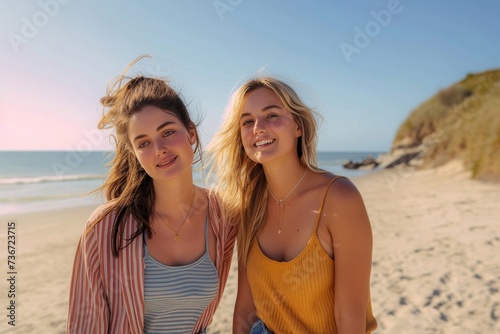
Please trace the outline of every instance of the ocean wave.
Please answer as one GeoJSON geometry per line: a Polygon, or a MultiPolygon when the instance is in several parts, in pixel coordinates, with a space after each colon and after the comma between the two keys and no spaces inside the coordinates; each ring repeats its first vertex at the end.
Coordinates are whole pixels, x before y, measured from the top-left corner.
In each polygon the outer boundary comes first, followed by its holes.
{"type": "Polygon", "coordinates": [[[91,175],[73,175],[51,176],[43,176],[20,178],[4,178],[0,179],[0,185],[9,185],[32,184],[54,182],[76,181],[85,180],[93,180],[104,179],[106,175],[89,174],[91,175]]]}

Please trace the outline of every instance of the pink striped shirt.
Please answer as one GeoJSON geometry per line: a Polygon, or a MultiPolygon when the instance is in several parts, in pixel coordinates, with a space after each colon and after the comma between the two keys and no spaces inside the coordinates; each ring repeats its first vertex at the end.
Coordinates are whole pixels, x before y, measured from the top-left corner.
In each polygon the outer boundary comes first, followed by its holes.
{"type": "MultiPolygon", "coordinates": [[[[116,217],[116,212],[112,212],[99,221],[95,221],[109,204],[104,204],[95,210],[85,226],[85,230],[80,239],[75,256],[71,281],[67,325],[67,333],[114,333],[143,333],[144,329],[144,252],[143,237],[138,237],[129,245],[121,250],[118,257],[112,256],[112,244],[111,239],[113,223],[116,217]]],[[[215,264],[219,277],[219,290],[217,295],[202,314],[193,330],[193,334],[205,328],[211,323],[214,314],[222,296],[229,272],[235,239],[235,228],[227,223],[222,216],[218,198],[210,192],[209,197],[209,221],[216,235],[216,247],[217,251],[215,264]]],[[[125,220],[123,235],[128,238],[137,230],[137,224],[130,214],[125,220]]],[[[123,240],[122,245],[127,241],[123,240]]]]}

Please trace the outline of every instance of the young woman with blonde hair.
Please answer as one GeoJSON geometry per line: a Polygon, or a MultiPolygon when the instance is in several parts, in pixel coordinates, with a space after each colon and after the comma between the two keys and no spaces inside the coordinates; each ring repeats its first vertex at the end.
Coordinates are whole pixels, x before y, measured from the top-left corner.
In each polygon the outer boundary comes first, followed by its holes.
{"type": "Polygon", "coordinates": [[[235,91],[226,110],[222,125],[209,147],[216,184],[238,228],[238,246],[239,268],[238,291],[233,320],[233,333],[369,333],[376,328],[376,321],[372,314],[369,291],[372,250],[372,236],[370,224],[361,195],[349,180],[321,170],[316,165],[316,124],[314,112],[303,103],[293,89],[282,81],[267,76],[248,81],[235,91]]]}
{"type": "Polygon", "coordinates": [[[228,275],[234,245],[235,229],[225,222],[218,196],[193,184],[192,162],[201,159],[201,146],[195,126],[184,103],[177,92],[164,79],[139,75],[130,79],[122,74],[108,89],[106,96],[100,100],[105,110],[98,128],[113,128],[116,150],[110,172],[101,190],[105,191],[108,202],[96,209],[87,222],[76,251],[71,282],[67,328],[68,333],[204,333],[220,301],[228,275]]]}

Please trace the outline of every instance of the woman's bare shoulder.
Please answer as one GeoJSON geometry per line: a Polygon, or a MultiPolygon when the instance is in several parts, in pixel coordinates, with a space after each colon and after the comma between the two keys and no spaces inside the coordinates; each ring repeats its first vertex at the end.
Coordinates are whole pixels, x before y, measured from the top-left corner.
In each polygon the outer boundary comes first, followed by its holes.
{"type": "Polygon", "coordinates": [[[323,183],[324,189],[328,188],[325,195],[326,195],[324,207],[331,215],[335,216],[339,214],[347,215],[351,212],[355,212],[360,210],[364,211],[365,207],[363,199],[358,189],[352,181],[347,177],[329,173],[325,173],[323,183]]]}
{"type": "Polygon", "coordinates": [[[342,195],[347,195],[352,192],[357,193],[358,191],[356,187],[352,181],[347,177],[341,175],[337,175],[329,172],[324,172],[322,173],[315,173],[314,178],[312,184],[316,187],[321,188],[328,191],[327,196],[330,197],[335,194],[342,195]]]}

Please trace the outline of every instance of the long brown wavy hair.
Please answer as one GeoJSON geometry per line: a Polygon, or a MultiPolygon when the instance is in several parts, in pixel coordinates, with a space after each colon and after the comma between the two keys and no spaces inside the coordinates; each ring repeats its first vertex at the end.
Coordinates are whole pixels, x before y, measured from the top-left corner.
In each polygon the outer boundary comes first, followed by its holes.
{"type": "Polygon", "coordinates": [[[127,216],[132,215],[138,225],[136,232],[128,239],[122,248],[126,247],[137,237],[146,232],[151,238],[150,218],[154,209],[155,196],[152,178],[142,168],[134,154],[128,135],[128,126],[130,117],[147,106],[153,106],[172,113],[179,119],[186,129],[195,131],[197,140],[194,150],[195,157],[193,163],[200,162],[202,152],[201,145],[195,124],[191,118],[186,106],[179,94],[171,87],[166,79],[157,77],[148,77],[141,75],[130,77],[125,76],[128,70],[140,60],[149,56],[140,56],[129,64],[121,75],[111,81],[107,88],[105,96],[100,101],[103,107],[103,115],[98,125],[98,129],[111,129],[115,132],[111,135],[115,145],[115,155],[110,164],[111,168],[103,185],[95,191],[103,192],[109,202],[105,209],[96,219],[96,223],[111,212],[116,212],[116,218],[113,224],[112,234],[113,242],[113,255],[117,257],[121,248],[123,226],[127,216]]]}

